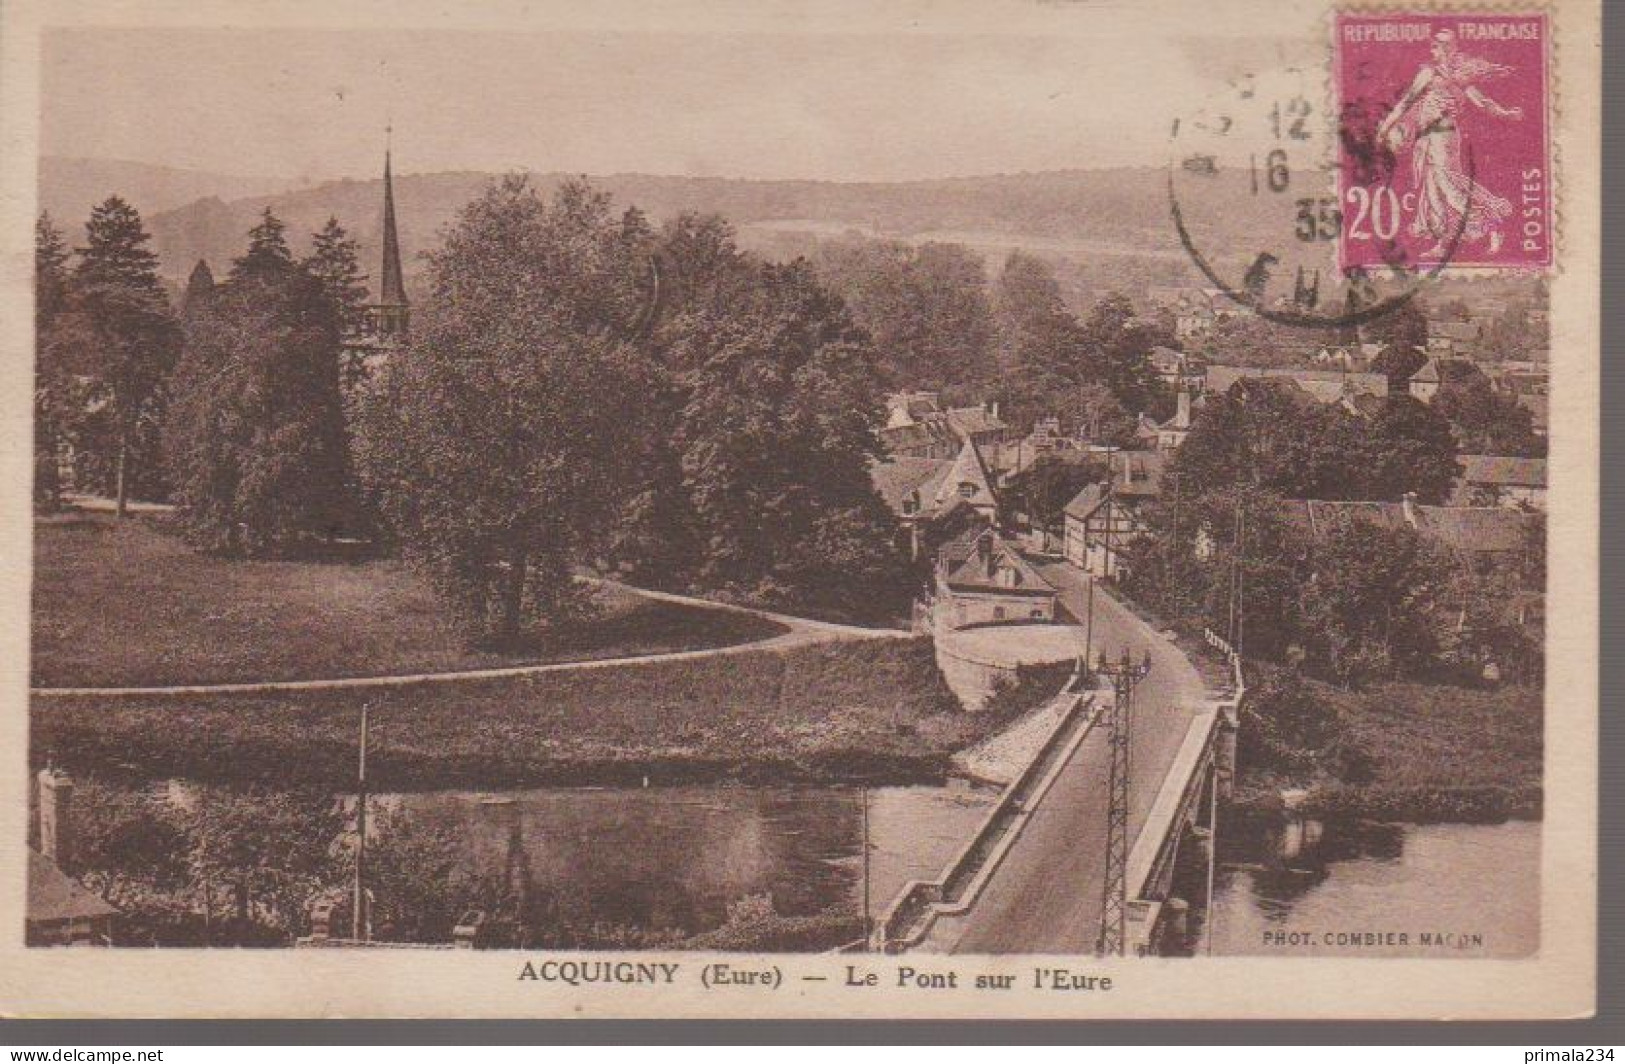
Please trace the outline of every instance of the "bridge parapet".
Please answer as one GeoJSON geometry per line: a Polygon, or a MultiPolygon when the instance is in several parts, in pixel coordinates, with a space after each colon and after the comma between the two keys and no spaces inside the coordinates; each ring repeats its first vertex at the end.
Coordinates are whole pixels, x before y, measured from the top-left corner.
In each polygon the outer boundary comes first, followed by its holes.
{"type": "MultiPolygon", "coordinates": [[[[1126,890],[1129,901],[1128,949],[1139,954],[1156,952],[1162,935],[1161,922],[1184,829],[1197,823],[1205,783],[1213,786],[1215,802],[1230,796],[1235,768],[1236,733],[1240,723],[1240,710],[1247,694],[1241,655],[1225,640],[1210,630],[1204,630],[1204,640],[1224,656],[1233,671],[1233,688],[1211,704],[1209,710],[1193,719],[1182,745],[1129,856],[1126,890]]],[[[1216,845],[1216,839],[1209,836],[1208,845],[1216,845]]]]}
{"type": "Polygon", "coordinates": [[[1024,771],[1008,785],[966,845],[936,880],[915,880],[908,883],[874,928],[870,948],[893,953],[916,945],[924,940],[938,916],[962,913],[972,906],[1016,839],[1034,805],[1099,718],[1100,707],[1111,695],[1084,687],[1076,675],[1056,699],[1067,703],[1053,730],[1024,771]]]}

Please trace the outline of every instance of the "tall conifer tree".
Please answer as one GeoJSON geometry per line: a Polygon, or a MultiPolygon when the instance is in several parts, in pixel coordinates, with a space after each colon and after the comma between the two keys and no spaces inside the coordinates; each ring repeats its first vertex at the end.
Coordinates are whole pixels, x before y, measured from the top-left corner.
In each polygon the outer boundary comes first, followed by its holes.
{"type": "Polygon", "coordinates": [[[150,239],[138,212],[120,197],[114,195],[93,210],[86,226],[87,244],[79,249],[79,261],[73,277],[74,305],[82,317],[78,355],[84,366],[98,380],[111,420],[113,482],[119,517],[125,517],[131,482],[137,472],[149,476],[153,470],[132,466],[156,464],[156,458],[137,443],[149,439],[162,383],[173,366],[179,348],[180,332],[157,275],[157,256],[146,246],[150,239]]]}

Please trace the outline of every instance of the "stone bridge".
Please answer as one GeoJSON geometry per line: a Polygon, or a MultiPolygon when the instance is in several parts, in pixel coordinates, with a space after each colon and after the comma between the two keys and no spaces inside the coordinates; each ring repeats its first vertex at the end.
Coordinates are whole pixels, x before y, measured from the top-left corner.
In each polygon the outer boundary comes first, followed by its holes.
{"type": "MultiPolygon", "coordinates": [[[[1090,953],[1095,949],[1103,906],[1109,779],[1109,690],[1086,689],[1075,676],[1052,734],[1025,773],[1014,780],[954,862],[935,880],[909,884],[878,922],[870,943],[871,949],[977,953],[1090,953]]],[[[1223,641],[1210,635],[1209,643],[1230,661],[1229,679],[1203,679],[1182,649],[1102,588],[1096,588],[1093,649],[1110,657],[1150,655],[1153,670],[1137,687],[1132,714],[1128,831],[1126,953],[1169,954],[1189,951],[1187,912],[1193,902],[1205,908],[1210,900],[1214,835],[1233,774],[1236,729],[1243,690],[1238,662],[1223,641]]],[[[1058,565],[1044,572],[1061,590],[1066,606],[1081,618],[1088,577],[1058,565]]]]}

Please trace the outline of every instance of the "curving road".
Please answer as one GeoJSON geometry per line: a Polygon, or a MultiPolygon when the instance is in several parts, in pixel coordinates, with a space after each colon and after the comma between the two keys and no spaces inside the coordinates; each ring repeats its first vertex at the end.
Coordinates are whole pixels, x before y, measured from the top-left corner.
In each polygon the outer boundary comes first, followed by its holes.
{"type": "MultiPolygon", "coordinates": [[[[1105,727],[1096,727],[1078,748],[1036,809],[974,906],[961,916],[939,917],[920,948],[925,951],[975,953],[1086,953],[1094,950],[1102,905],[1109,764],[1105,727]]],[[[1153,670],[1137,689],[1131,726],[1130,845],[1146,818],[1192,720],[1208,698],[1204,682],[1184,652],[1114,599],[1099,585],[1094,596],[1093,646],[1115,660],[1126,647],[1137,662],[1150,650],[1153,670]]],[[[1045,578],[1058,588],[1068,609],[1081,619],[1087,611],[1088,576],[1063,562],[1039,566],[1045,578]]]]}

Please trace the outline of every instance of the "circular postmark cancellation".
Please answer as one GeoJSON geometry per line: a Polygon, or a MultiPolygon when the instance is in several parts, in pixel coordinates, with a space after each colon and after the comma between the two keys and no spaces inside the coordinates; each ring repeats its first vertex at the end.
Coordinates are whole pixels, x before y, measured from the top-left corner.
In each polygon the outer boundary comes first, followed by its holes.
{"type": "Polygon", "coordinates": [[[1167,182],[1171,216],[1180,241],[1201,273],[1242,312],[1300,328],[1336,330],[1357,326],[1390,313],[1447,271],[1535,271],[1552,265],[1550,172],[1546,114],[1546,16],[1336,15],[1329,93],[1324,72],[1297,67],[1238,78],[1203,111],[1174,120],[1167,182]]]}

